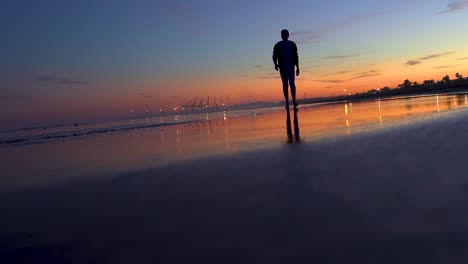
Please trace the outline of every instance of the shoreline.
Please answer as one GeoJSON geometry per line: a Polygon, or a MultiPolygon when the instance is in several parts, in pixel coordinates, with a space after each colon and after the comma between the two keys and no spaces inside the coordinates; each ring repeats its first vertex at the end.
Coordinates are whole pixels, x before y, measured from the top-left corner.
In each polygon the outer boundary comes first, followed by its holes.
{"type": "MultiPolygon", "coordinates": [[[[456,261],[468,258],[468,230],[465,225],[468,215],[462,210],[468,206],[468,182],[465,153],[468,146],[468,111],[460,111],[448,117],[382,131],[347,136],[316,142],[286,145],[274,150],[254,151],[225,157],[200,159],[168,166],[73,182],[37,190],[1,194],[0,205],[4,216],[0,220],[0,236],[20,238],[17,234],[27,234],[26,245],[16,242],[20,247],[43,253],[45,247],[54,258],[58,254],[70,263],[97,261],[101,263],[127,263],[135,260],[141,263],[223,263],[263,263],[296,261],[340,263],[350,260],[361,263],[375,263],[382,259],[390,259],[392,263],[426,262],[435,259],[456,261]]],[[[8,248],[0,248],[0,256],[12,253],[8,248]]]]}

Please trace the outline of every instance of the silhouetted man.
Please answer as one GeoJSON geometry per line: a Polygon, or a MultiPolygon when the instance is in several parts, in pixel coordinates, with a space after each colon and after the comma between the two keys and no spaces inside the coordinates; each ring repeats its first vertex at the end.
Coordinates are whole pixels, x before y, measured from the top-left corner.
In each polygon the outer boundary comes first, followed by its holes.
{"type": "Polygon", "coordinates": [[[293,103],[295,110],[297,105],[296,100],[295,74],[298,77],[300,73],[299,64],[298,53],[296,44],[292,41],[288,40],[289,36],[288,30],[284,29],[281,32],[282,41],[278,42],[274,47],[273,54],[273,60],[275,67],[276,72],[279,69],[281,77],[283,84],[283,91],[286,103],[286,108],[290,109],[289,108],[288,87],[288,82],[290,87],[293,103]]]}

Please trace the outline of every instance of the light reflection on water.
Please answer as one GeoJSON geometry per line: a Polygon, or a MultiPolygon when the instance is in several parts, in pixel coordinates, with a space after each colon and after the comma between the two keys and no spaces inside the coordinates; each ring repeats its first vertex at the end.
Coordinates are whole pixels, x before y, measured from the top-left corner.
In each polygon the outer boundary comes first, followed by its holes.
{"type": "MultiPolygon", "coordinates": [[[[5,169],[4,188],[22,183],[47,182],[49,178],[70,177],[86,174],[98,174],[106,172],[116,172],[142,169],[205,156],[230,154],[245,151],[283,146],[286,141],[285,126],[285,108],[245,110],[244,114],[225,112],[218,114],[201,114],[198,122],[187,123],[169,126],[152,127],[136,130],[127,130],[118,132],[22,146],[9,146],[0,148],[0,153],[3,158],[0,164],[5,169]],[[24,176],[34,174],[34,179],[22,180],[24,176]],[[29,166],[23,166],[24,160],[28,160],[29,166]]],[[[427,116],[434,117],[452,110],[464,108],[468,105],[468,99],[466,94],[398,98],[386,100],[380,99],[363,102],[349,102],[315,105],[303,105],[298,113],[298,118],[302,141],[313,141],[328,137],[352,134],[409,123],[427,116]]],[[[186,117],[182,115],[173,117],[176,122],[184,121],[186,117]]],[[[166,122],[162,117],[148,122],[166,122]]]]}

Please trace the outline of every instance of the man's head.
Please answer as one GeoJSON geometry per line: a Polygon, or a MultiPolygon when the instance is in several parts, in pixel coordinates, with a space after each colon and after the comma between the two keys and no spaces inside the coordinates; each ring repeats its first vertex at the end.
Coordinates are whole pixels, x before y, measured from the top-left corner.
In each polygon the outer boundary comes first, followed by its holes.
{"type": "Polygon", "coordinates": [[[283,29],[281,32],[281,36],[283,40],[288,40],[289,36],[289,31],[287,29],[283,29]]]}

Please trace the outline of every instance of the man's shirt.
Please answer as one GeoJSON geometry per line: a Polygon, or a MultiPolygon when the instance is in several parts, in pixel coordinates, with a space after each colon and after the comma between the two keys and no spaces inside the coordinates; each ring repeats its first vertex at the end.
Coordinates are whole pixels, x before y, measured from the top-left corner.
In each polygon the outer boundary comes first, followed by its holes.
{"type": "Polygon", "coordinates": [[[275,62],[278,61],[278,66],[279,66],[281,70],[286,70],[295,68],[293,67],[297,65],[298,65],[298,53],[296,44],[292,41],[286,40],[288,41],[281,41],[277,43],[274,47],[273,54],[273,59],[275,62]]]}

